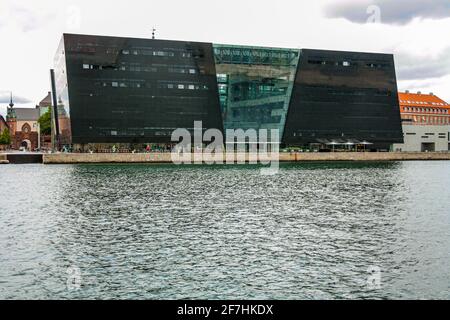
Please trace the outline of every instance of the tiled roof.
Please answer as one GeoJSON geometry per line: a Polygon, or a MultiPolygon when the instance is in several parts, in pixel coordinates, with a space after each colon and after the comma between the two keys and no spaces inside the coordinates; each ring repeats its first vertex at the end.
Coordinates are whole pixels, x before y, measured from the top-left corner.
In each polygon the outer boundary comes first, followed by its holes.
{"type": "Polygon", "coordinates": [[[38,120],[40,115],[39,113],[39,109],[33,108],[14,108],[15,113],[17,121],[36,121],[38,120]]]}
{"type": "Polygon", "coordinates": [[[441,108],[450,109],[450,105],[446,102],[435,95],[431,94],[407,93],[399,93],[399,98],[400,106],[426,107],[436,107],[441,108]]]}
{"type": "Polygon", "coordinates": [[[43,107],[50,106],[52,105],[52,101],[51,92],[48,92],[47,96],[39,103],[39,106],[43,107]]]}

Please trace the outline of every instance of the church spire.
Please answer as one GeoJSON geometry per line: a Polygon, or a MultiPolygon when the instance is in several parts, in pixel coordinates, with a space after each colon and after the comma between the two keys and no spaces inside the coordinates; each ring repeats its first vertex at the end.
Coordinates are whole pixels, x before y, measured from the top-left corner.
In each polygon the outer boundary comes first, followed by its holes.
{"type": "Polygon", "coordinates": [[[14,107],[13,98],[12,91],[10,94],[10,102],[9,107],[12,108],[14,107]]]}

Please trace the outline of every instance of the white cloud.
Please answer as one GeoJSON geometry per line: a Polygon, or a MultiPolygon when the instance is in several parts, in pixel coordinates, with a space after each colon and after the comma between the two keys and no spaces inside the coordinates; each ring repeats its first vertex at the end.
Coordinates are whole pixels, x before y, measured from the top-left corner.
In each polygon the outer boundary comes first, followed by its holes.
{"type": "Polygon", "coordinates": [[[450,46],[435,57],[432,56],[414,55],[408,52],[403,52],[397,55],[397,75],[400,80],[408,80],[429,79],[440,78],[450,74],[450,46]]]}
{"type": "Polygon", "coordinates": [[[327,5],[325,8],[326,15],[331,18],[343,18],[356,23],[366,23],[371,14],[375,11],[373,8],[378,8],[380,15],[380,22],[390,24],[405,24],[409,23],[415,19],[441,19],[450,17],[450,2],[447,0],[347,0],[345,1],[336,1],[327,5]]]}
{"type": "MultiPolygon", "coordinates": [[[[0,90],[0,104],[8,104],[10,103],[11,93],[12,92],[8,91],[0,90]]],[[[16,104],[26,104],[31,103],[31,100],[30,100],[25,97],[13,95],[13,102],[16,104]]]]}
{"type": "Polygon", "coordinates": [[[45,28],[49,22],[55,19],[55,12],[52,12],[52,8],[40,7],[35,7],[35,8],[21,4],[16,2],[7,1],[3,4],[2,11],[0,14],[1,21],[0,28],[6,26],[13,28],[25,33],[30,32],[37,30],[41,28],[45,28]]]}
{"type": "MultiPolygon", "coordinates": [[[[148,1],[130,0],[123,2],[80,0],[66,1],[36,0],[0,0],[0,20],[3,25],[0,29],[1,48],[0,53],[0,89],[11,91],[22,97],[27,97],[31,102],[20,106],[34,107],[50,90],[49,69],[53,67],[53,58],[63,32],[141,37],[151,37],[151,28],[156,25],[158,38],[281,47],[327,49],[395,53],[401,88],[407,88],[412,80],[427,87],[421,91],[428,90],[448,99],[450,88],[448,61],[444,53],[450,46],[450,38],[443,36],[443,32],[450,29],[450,19],[433,20],[436,15],[420,15],[431,19],[416,19],[405,25],[395,24],[356,24],[344,19],[330,19],[324,16],[324,10],[331,0],[302,1],[282,0],[230,0],[226,2],[203,0],[148,1]],[[4,7],[8,13],[14,6],[27,9],[21,13],[16,12],[14,17],[27,17],[16,20],[5,17],[4,7]]],[[[381,10],[382,17],[386,18],[387,10],[381,10]]],[[[343,1],[331,1],[338,5],[343,1]]]]}
{"type": "Polygon", "coordinates": [[[450,104],[450,93],[448,84],[450,83],[450,75],[447,76],[437,79],[407,80],[403,81],[399,81],[399,90],[403,91],[408,90],[411,92],[415,92],[420,91],[423,93],[428,93],[432,92],[433,93],[450,104]]]}

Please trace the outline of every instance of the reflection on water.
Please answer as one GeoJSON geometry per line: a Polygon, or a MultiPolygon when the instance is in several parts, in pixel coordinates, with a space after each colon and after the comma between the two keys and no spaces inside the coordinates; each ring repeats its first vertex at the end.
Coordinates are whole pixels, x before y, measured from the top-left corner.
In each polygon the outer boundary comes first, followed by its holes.
{"type": "Polygon", "coordinates": [[[210,167],[159,165],[89,165],[67,166],[12,165],[0,167],[0,190],[2,197],[0,212],[0,298],[22,298],[45,299],[53,298],[222,299],[324,299],[369,298],[450,298],[450,167],[448,162],[406,162],[402,163],[332,163],[282,164],[280,175],[268,177],[260,176],[258,167],[244,166],[214,166],[210,167]],[[369,267],[381,268],[381,288],[367,286],[369,267]]]}

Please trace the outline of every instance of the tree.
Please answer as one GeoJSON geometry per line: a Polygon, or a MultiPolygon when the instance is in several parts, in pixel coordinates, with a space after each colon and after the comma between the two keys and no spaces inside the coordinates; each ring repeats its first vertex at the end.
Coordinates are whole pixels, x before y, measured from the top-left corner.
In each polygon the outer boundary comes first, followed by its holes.
{"type": "Polygon", "coordinates": [[[51,133],[51,111],[50,109],[38,119],[38,122],[40,126],[40,130],[41,134],[46,135],[50,135],[51,133]]]}
{"type": "Polygon", "coordinates": [[[11,143],[11,137],[8,129],[5,128],[1,134],[0,135],[0,145],[10,145],[11,143]]]}

